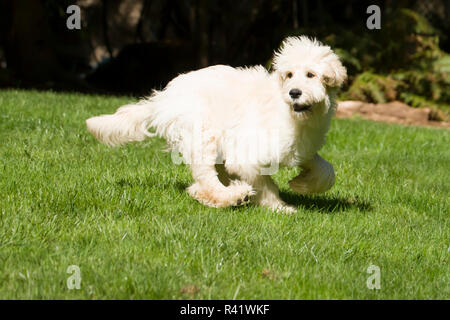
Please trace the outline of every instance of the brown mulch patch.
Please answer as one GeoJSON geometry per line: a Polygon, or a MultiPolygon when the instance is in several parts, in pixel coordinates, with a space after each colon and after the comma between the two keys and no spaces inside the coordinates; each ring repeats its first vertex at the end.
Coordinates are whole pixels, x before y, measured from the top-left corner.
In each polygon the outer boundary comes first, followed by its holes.
{"type": "Polygon", "coordinates": [[[180,292],[185,295],[194,296],[199,290],[199,288],[194,285],[186,285],[180,289],[180,292]]]}
{"type": "Polygon", "coordinates": [[[265,268],[265,269],[262,270],[261,274],[263,278],[267,278],[271,280],[279,280],[279,275],[275,273],[275,272],[265,268]]]}
{"type": "Polygon", "coordinates": [[[450,129],[450,122],[446,121],[438,121],[434,120],[437,116],[436,112],[429,108],[413,108],[401,102],[397,101],[381,104],[374,104],[361,101],[339,101],[336,116],[339,118],[349,118],[358,115],[369,120],[393,123],[398,123],[406,125],[414,125],[440,127],[450,129]]]}

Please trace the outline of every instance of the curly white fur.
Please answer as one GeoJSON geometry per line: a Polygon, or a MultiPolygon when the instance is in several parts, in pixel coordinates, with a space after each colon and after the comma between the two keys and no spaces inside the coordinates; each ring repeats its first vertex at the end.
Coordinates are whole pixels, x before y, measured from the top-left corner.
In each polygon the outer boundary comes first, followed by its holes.
{"type": "Polygon", "coordinates": [[[246,68],[236,68],[220,65],[210,67],[180,75],[171,81],[163,91],[154,91],[152,95],[136,104],[120,107],[114,115],[105,115],[87,119],[88,130],[101,141],[109,145],[117,145],[133,141],[141,141],[156,134],[165,138],[171,148],[181,153],[186,163],[190,164],[195,183],[187,189],[190,195],[203,204],[214,207],[224,207],[244,204],[249,201],[284,212],[292,212],[296,210],[280,200],[278,188],[268,174],[273,165],[298,166],[304,170],[289,183],[295,191],[302,193],[324,192],[334,184],[334,168],[317,154],[325,141],[325,136],[335,109],[334,90],[346,80],[346,70],[331,49],[315,40],[303,37],[289,37],[283,42],[280,50],[275,53],[273,64],[274,70],[270,73],[261,66],[246,68]],[[147,132],[148,128],[154,128],[155,134],[147,132]]]}

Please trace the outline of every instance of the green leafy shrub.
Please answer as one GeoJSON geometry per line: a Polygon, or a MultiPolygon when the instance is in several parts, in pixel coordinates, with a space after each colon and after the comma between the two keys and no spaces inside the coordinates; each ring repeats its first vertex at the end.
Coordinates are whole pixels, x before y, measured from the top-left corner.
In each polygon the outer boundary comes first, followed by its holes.
{"type": "Polygon", "coordinates": [[[357,76],[347,91],[343,96],[347,99],[356,100],[360,100],[375,103],[383,103],[397,99],[397,89],[402,86],[402,82],[394,79],[389,76],[385,76],[368,72],[364,72],[357,76]]]}
{"type": "Polygon", "coordinates": [[[338,48],[336,52],[347,67],[349,75],[349,82],[347,90],[341,94],[341,99],[354,99],[377,103],[382,103],[396,100],[400,100],[414,107],[427,107],[444,110],[448,114],[450,110],[450,55],[442,51],[439,47],[439,32],[433,28],[427,20],[418,13],[408,9],[400,9],[391,13],[384,21],[386,21],[381,30],[374,32],[364,32],[356,35],[351,29],[340,32],[340,36],[331,35],[325,39],[338,48]]]}

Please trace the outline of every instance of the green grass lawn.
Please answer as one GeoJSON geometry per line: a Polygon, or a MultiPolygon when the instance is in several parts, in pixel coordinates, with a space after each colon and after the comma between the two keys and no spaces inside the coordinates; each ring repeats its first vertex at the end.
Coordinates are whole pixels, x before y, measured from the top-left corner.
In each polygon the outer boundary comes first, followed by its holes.
{"type": "Polygon", "coordinates": [[[0,92],[0,299],[177,299],[181,298],[212,299],[409,299],[450,298],[450,220],[449,188],[450,184],[450,131],[432,128],[410,127],[354,120],[334,120],[321,155],[334,165],[337,176],[336,185],[326,194],[308,197],[297,195],[288,188],[287,181],[297,173],[295,169],[283,169],[275,175],[285,200],[298,206],[297,214],[288,216],[252,206],[235,209],[216,209],[205,207],[191,199],[184,190],[192,181],[188,167],[172,164],[163,140],[155,139],[118,148],[109,148],[96,141],[85,129],[85,118],[112,111],[133,99],[72,94],[9,90],[0,92]],[[366,285],[368,267],[373,264],[381,269],[381,290],[369,290],[366,285]],[[81,271],[81,289],[68,290],[67,284],[69,265],[78,265],[81,271]]]}

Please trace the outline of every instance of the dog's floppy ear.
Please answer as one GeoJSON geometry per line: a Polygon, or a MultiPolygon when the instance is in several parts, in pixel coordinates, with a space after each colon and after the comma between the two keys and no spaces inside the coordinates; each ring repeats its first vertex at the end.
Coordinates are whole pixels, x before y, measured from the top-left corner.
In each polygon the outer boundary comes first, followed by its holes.
{"type": "Polygon", "coordinates": [[[277,81],[275,82],[281,86],[279,87],[282,87],[284,79],[283,77],[283,73],[278,70],[279,69],[274,68],[274,67],[273,63],[270,68],[271,76],[277,81]]]}
{"type": "Polygon", "coordinates": [[[324,67],[322,75],[322,82],[326,85],[330,87],[340,87],[344,83],[347,78],[347,73],[346,69],[342,64],[337,56],[333,53],[330,59],[326,59],[329,61],[324,62],[324,67]]]}

